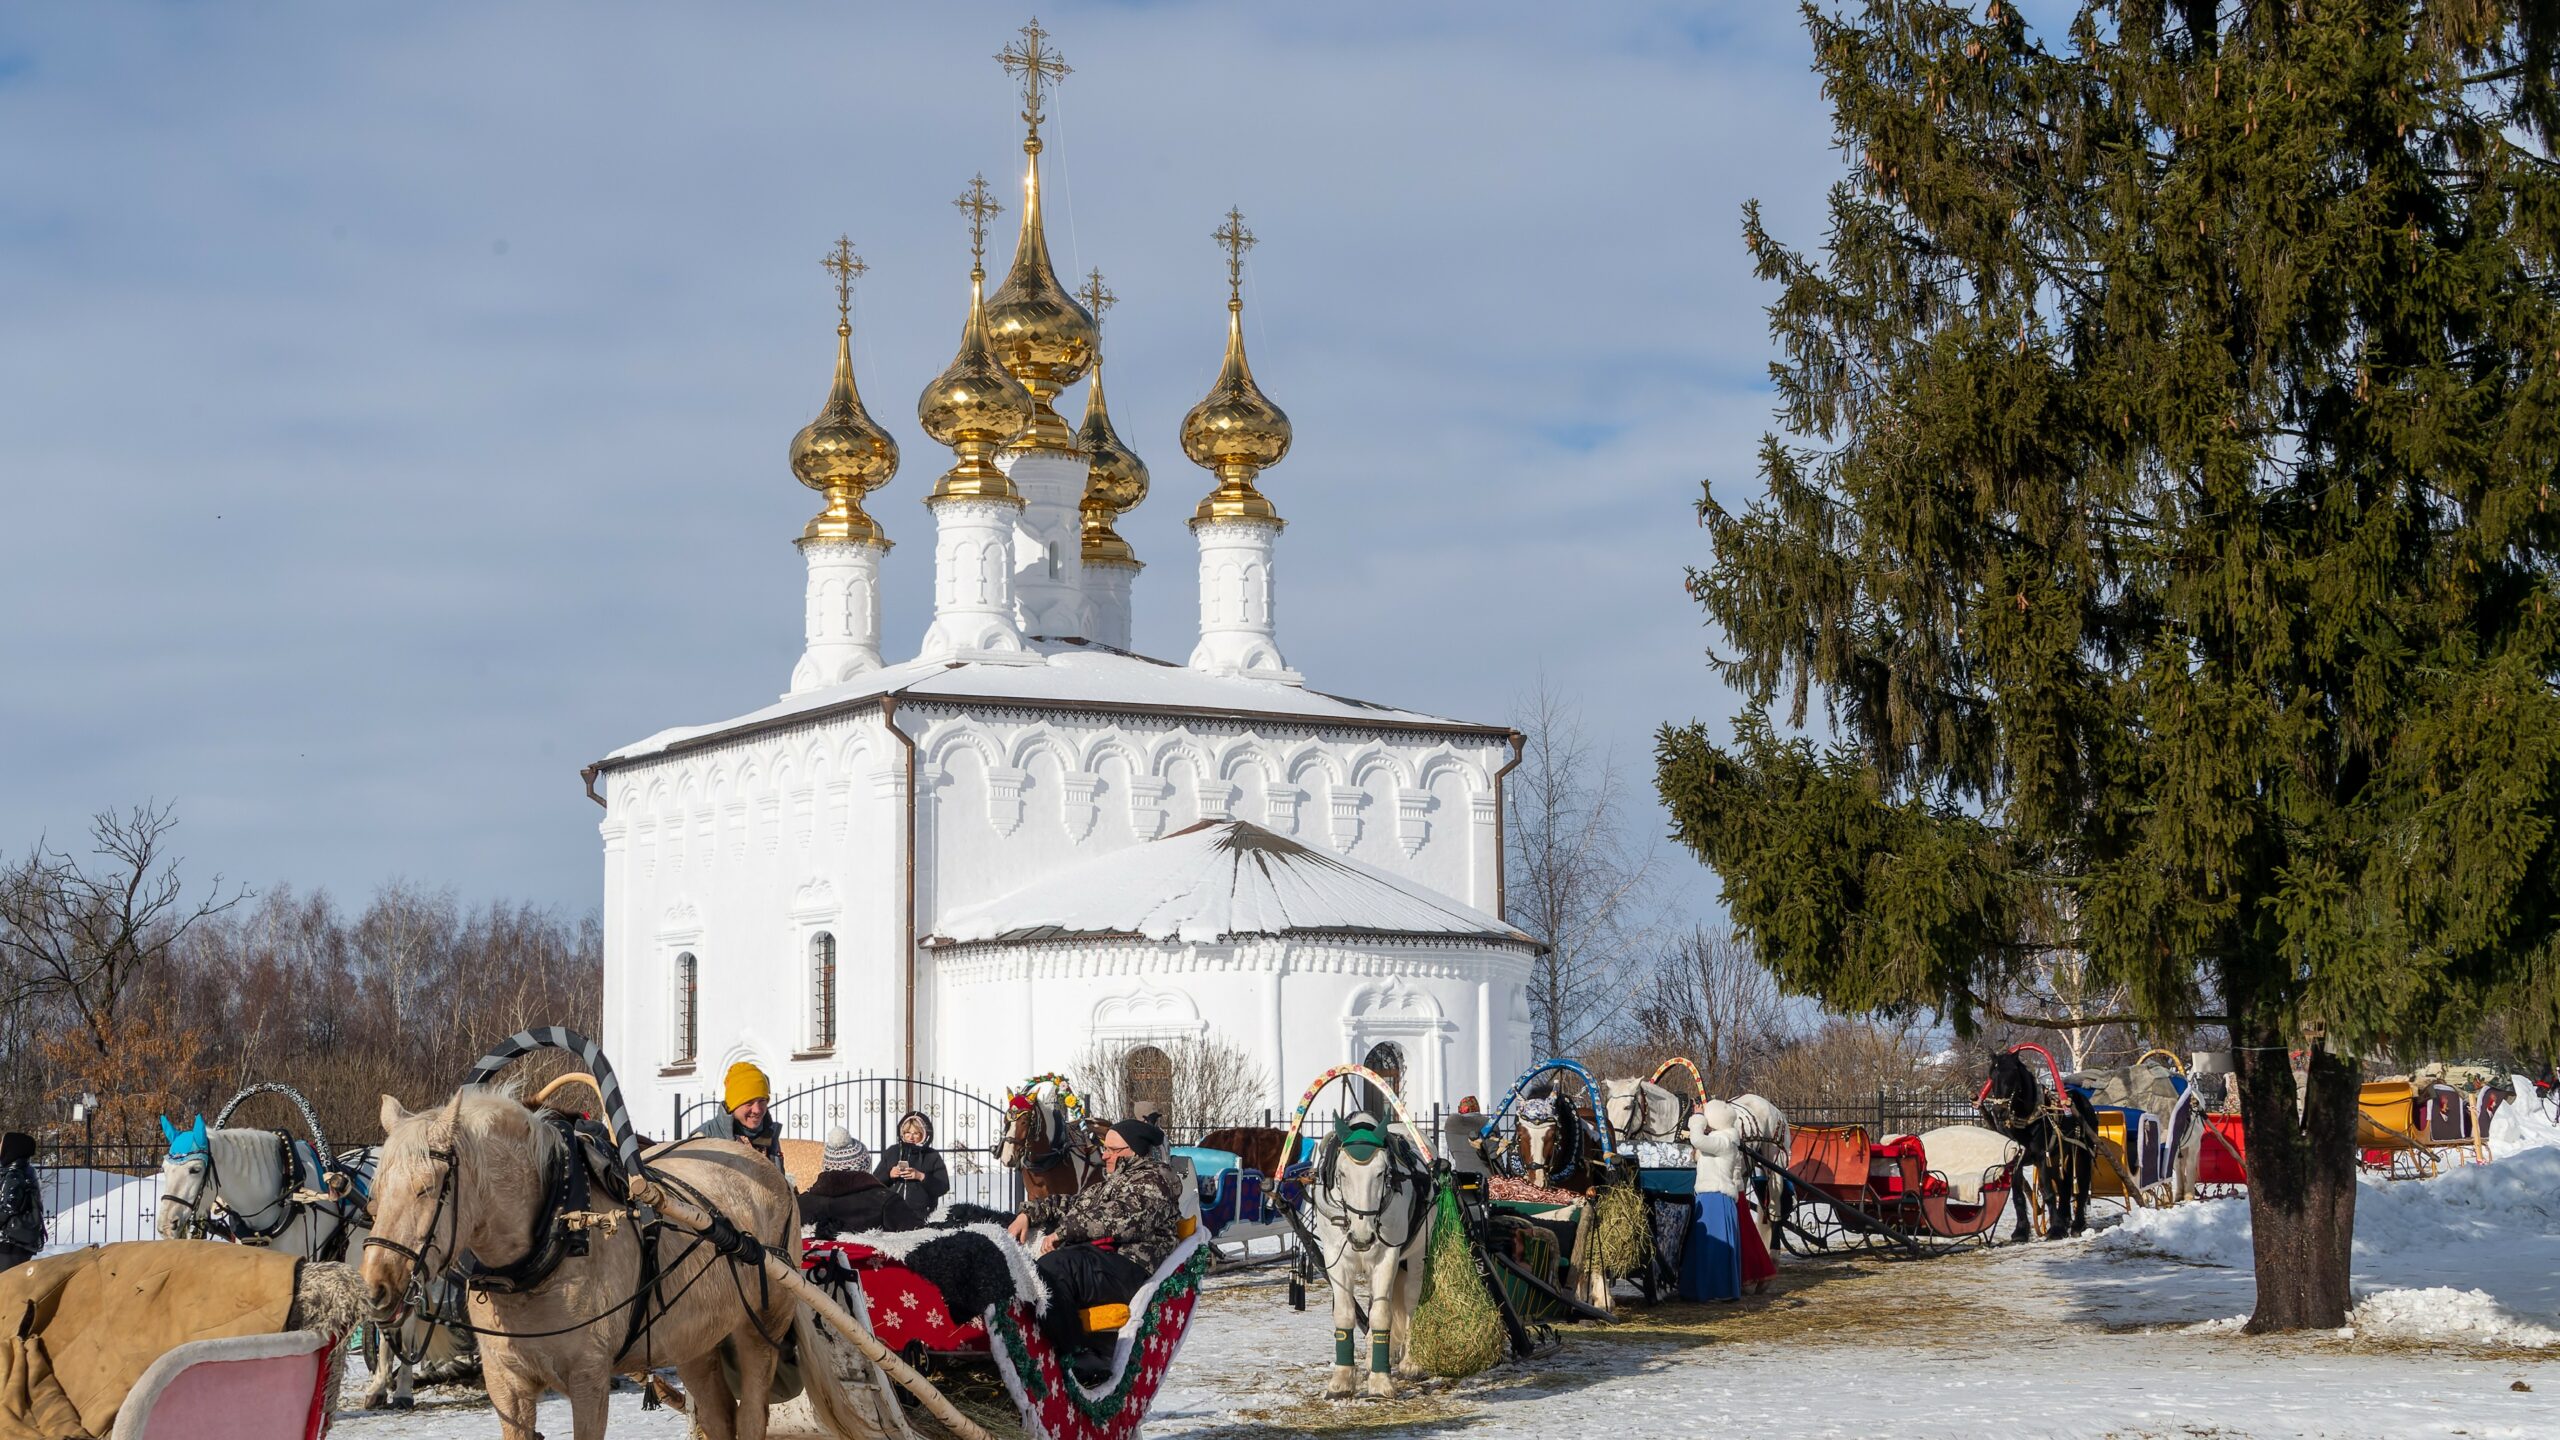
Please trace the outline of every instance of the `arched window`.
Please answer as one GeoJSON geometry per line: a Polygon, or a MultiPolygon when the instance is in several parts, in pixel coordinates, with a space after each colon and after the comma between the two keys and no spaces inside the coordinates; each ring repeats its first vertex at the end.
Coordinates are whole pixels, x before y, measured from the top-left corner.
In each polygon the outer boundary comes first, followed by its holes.
{"type": "Polygon", "coordinates": [[[674,969],[674,994],[672,1046],[674,1063],[685,1064],[693,1061],[698,1053],[699,1015],[698,960],[692,952],[683,952],[676,957],[674,969]]]}
{"type": "MultiPolygon", "coordinates": [[[[1385,1079],[1397,1098],[1401,1098],[1406,1066],[1405,1056],[1401,1046],[1391,1041],[1383,1041],[1373,1046],[1362,1060],[1361,1065],[1385,1079]]],[[[1372,1114],[1382,1119],[1393,1118],[1394,1106],[1388,1097],[1378,1093],[1375,1086],[1363,1081],[1363,1106],[1372,1114]]]]}
{"type": "Polygon", "coordinates": [[[836,1042],[836,997],[837,985],[836,942],[830,932],[820,932],[812,937],[810,952],[811,1011],[810,1048],[814,1050],[831,1050],[836,1042]]]}
{"type": "Polygon", "coordinates": [[[1159,1124],[1172,1119],[1173,1069],[1170,1057],[1161,1049],[1151,1045],[1142,1045],[1128,1051],[1122,1061],[1123,1091],[1131,1114],[1137,1118],[1158,1117],[1159,1124]]]}

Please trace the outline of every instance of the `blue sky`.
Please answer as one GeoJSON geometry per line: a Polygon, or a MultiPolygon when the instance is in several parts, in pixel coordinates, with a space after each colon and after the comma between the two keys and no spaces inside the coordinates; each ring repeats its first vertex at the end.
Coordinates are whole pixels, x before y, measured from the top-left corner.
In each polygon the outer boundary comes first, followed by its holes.
{"type": "MultiPolygon", "coordinates": [[[[9,6],[0,19],[0,471],[10,522],[0,528],[0,842],[75,836],[91,809],[157,797],[179,803],[190,872],[363,894],[392,876],[585,909],[597,899],[597,841],[577,767],[648,731],[754,709],[782,691],[800,644],[798,530],[815,501],[787,472],[786,445],[824,398],[835,317],[820,254],[846,231],[872,266],[856,302],[858,378],[905,460],[871,507],[890,532],[884,648],[909,655],[929,618],[930,522],[918,500],[946,459],[914,425],[914,395],[950,357],[966,300],[966,239],[948,201],[974,171],[1018,196],[1016,96],[993,62],[1024,6],[833,4],[9,6]]],[[[1779,234],[1814,245],[1837,157],[1793,6],[1726,0],[1695,5],[1043,5],[1037,12],[1076,71],[1050,106],[1051,241],[1062,273],[1101,266],[1122,301],[1107,320],[1111,405],[1155,492],[1121,527],[1150,567],[1138,582],[1138,647],[1181,659],[1195,622],[1186,516],[1209,478],[1181,457],[1174,427],[1217,368],[1224,270],[1208,233],[1233,203],[1263,240],[1249,260],[1248,337],[1258,378],[1296,422],[1296,449],[1264,484],[1284,516],[1280,638],[1315,687],[1473,719],[1501,720],[1539,675],[1576,698],[1646,805],[1654,725],[1731,713],[1680,578],[1706,551],[1691,510],[1700,478],[1745,496],[1768,415],[1766,301],[1737,236],[1740,205],[1759,197],[1779,234]]],[[[1664,856],[1697,905],[1714,889],[1685,856],[1664,856]]]]}

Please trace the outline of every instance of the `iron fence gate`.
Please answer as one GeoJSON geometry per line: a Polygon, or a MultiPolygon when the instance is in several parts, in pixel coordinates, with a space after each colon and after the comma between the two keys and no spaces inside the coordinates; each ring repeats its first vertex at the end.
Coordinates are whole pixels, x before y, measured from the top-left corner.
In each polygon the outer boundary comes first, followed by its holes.
{"type": "MultiPolygon", "coordinates": [[[[953,1200],[1009,1211],[1020,1205],[1019,1176],[996,1165],[996,1151],[1005,1136],[1007,1113],[1003,1102],[946,1080],[859,1071],[828,1077],[771,1098],[768,1108],[786,1139],[822,1143],[829,1132],[839,1124],[879,1157],[895,1139],[895,1127],[905,1112],[921,1111],[933,1122],[935,1147],[944,1158],[953,1200]]],[[[717,1092],[675,1097],[672,1136],[684,1136],[723,1109],[717,1092]]]]}

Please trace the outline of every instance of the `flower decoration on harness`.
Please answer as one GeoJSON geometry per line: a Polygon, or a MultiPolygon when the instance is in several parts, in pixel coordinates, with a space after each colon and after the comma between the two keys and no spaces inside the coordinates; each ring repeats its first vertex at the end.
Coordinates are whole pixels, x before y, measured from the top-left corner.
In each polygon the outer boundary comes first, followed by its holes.
{"type": "Polygon", "coordinates": [[[1556,1121],[1556,1101],[1546,1096],[1522,1100],[1518,1107],[1518,1118],[1523,1121],[1541,1124],[1550,1124],[1556,1121]]]}

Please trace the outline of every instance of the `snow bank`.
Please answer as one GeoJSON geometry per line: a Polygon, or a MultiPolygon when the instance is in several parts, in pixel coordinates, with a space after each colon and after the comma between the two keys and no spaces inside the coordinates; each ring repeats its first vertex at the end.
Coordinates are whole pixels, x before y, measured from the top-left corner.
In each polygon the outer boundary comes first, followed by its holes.
{"type": "MultiPolygon", "coordinates": [[[[2353,1266],[2357,1303],[2350,1322],[2359,1332],[2396,1338],[2487,1342],[2531,1346],[2560,1344],[2560,1149],[2535,1148],[2489,1164],[2458,1166],[2424,1182],[2364,1180],[2357,1197],[2353,1266]]],[[[2244,1269],[2254,1265],[2248,1201],[2236,1198],[2130,1212],[2121,1225],[2092,1239],[2091,1250],[2123,1256],[2160,1256],[2189,1263],[2244,1269]]]]}

